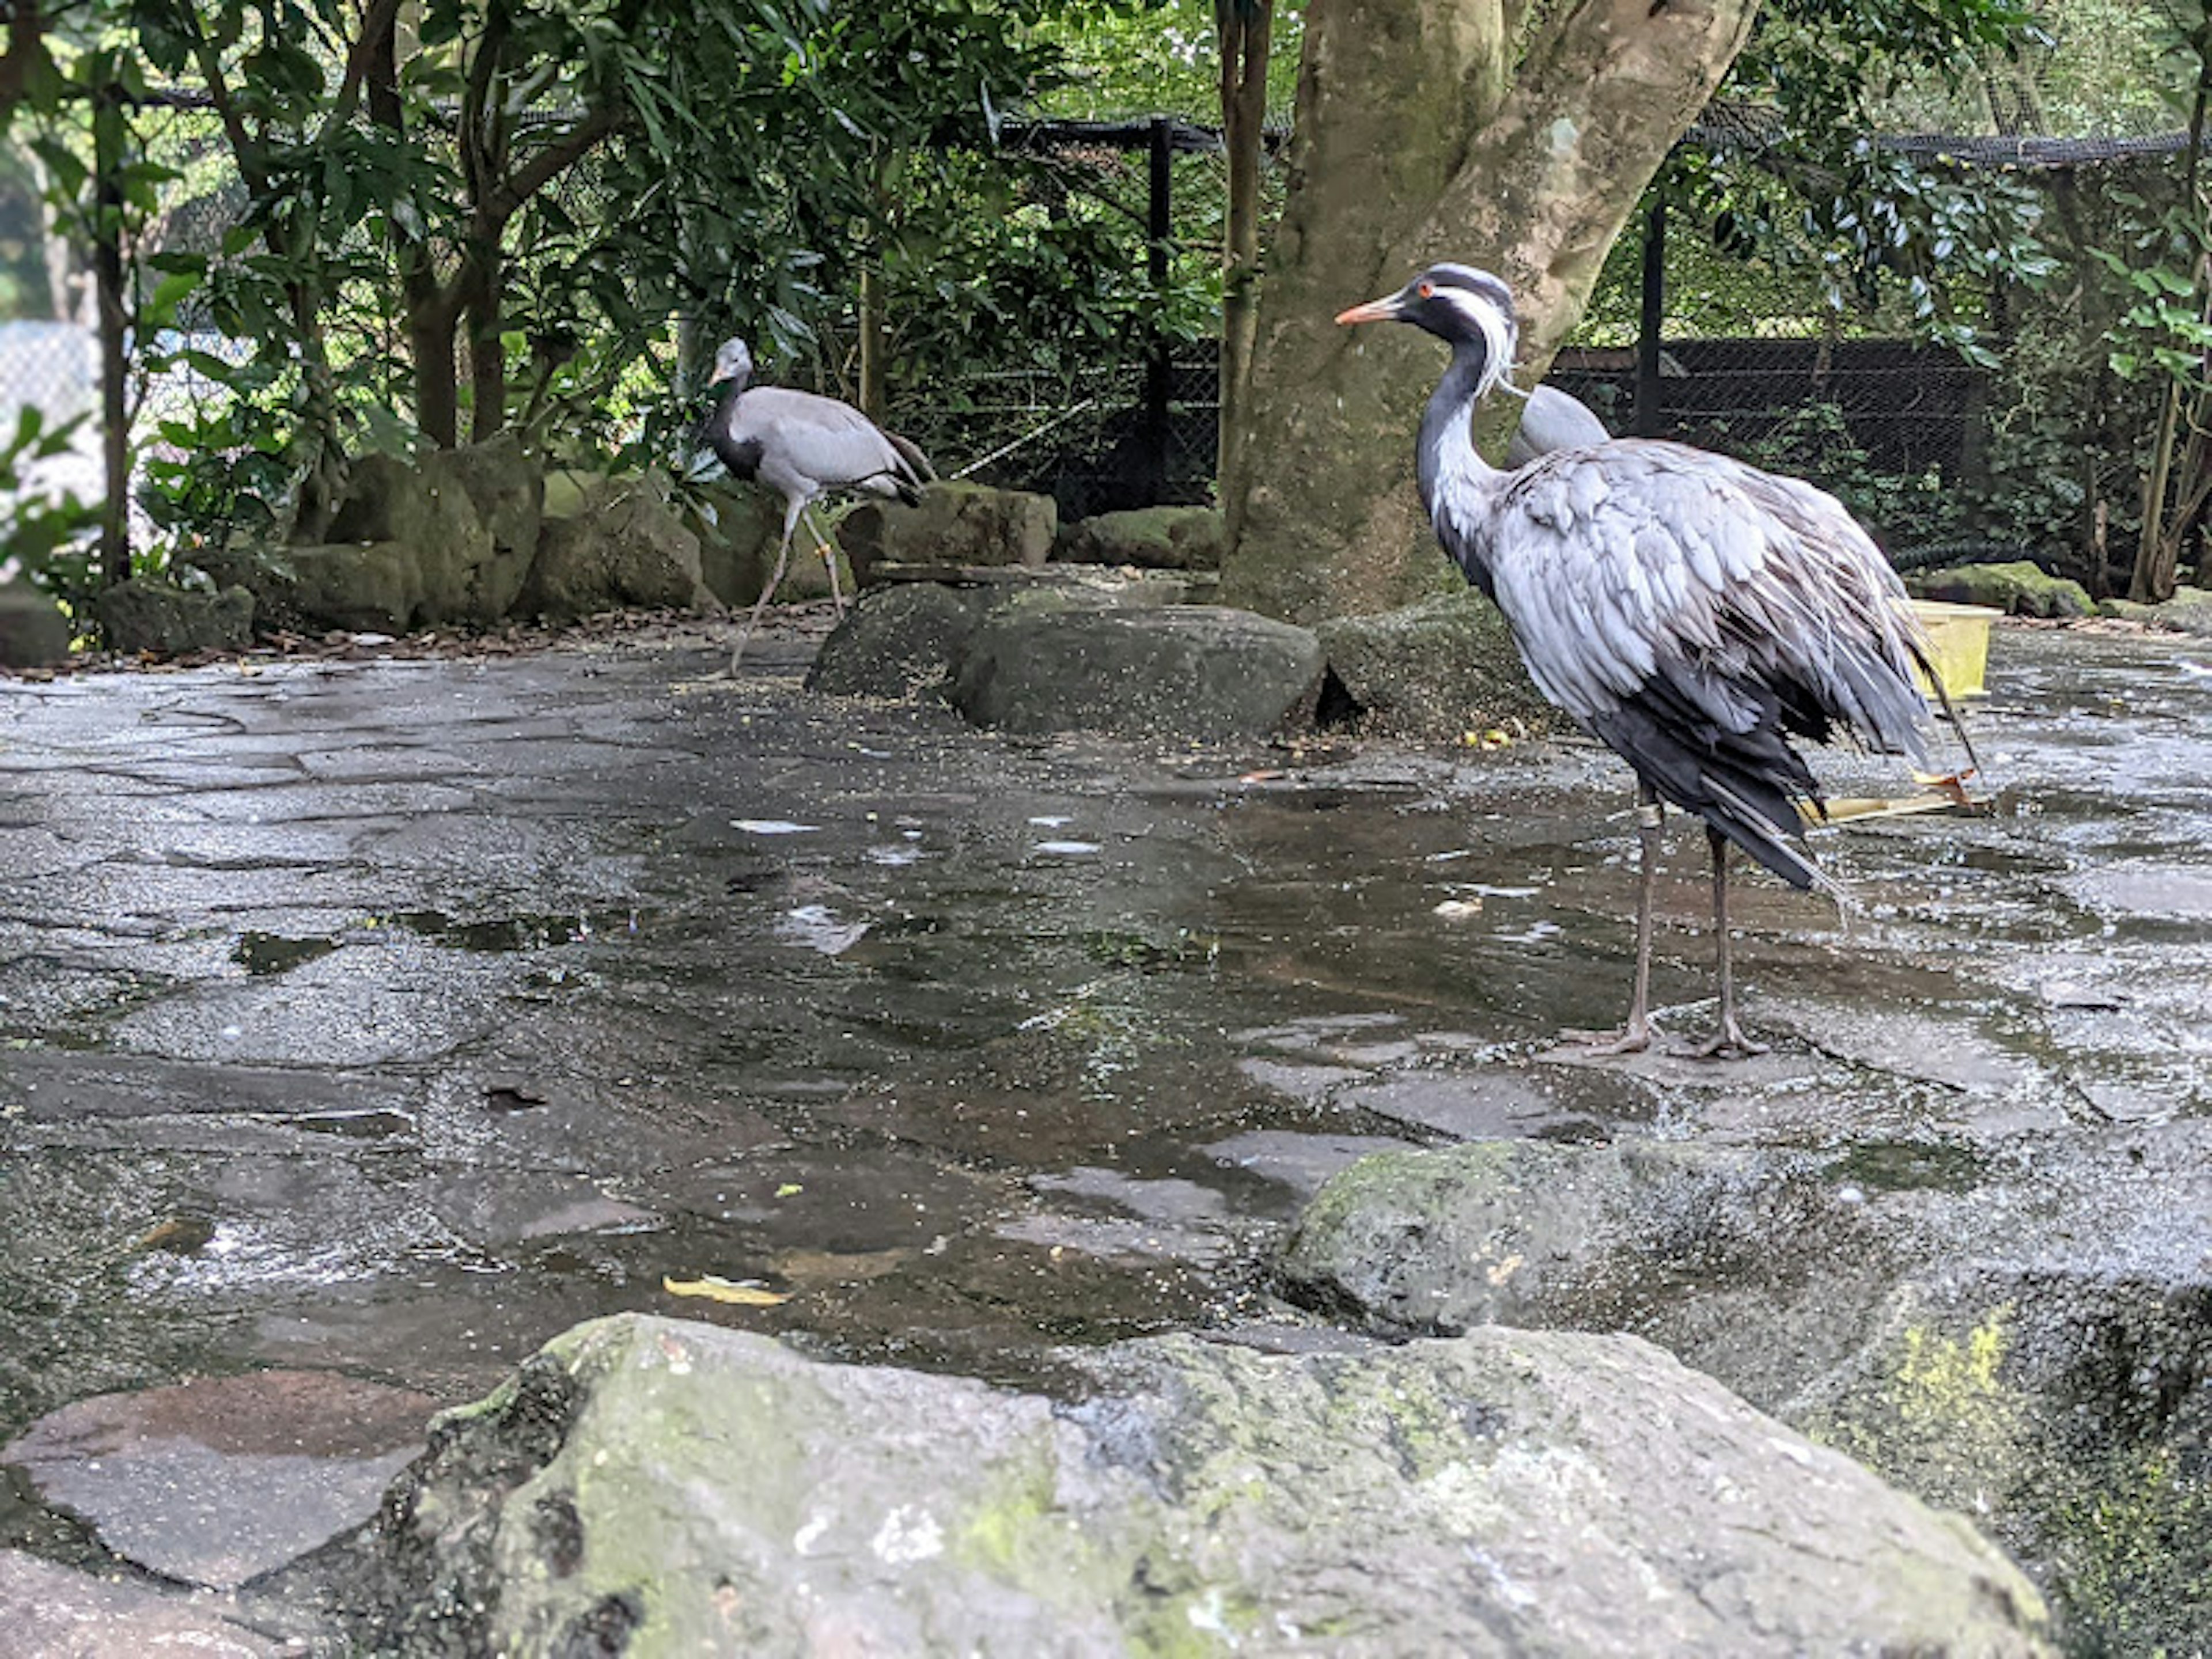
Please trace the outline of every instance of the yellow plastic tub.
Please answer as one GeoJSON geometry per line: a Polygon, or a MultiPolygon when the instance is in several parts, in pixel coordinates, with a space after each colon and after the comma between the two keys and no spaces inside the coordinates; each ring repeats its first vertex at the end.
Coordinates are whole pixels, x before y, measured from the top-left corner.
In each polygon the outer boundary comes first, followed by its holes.
{"type": "MultiPolygon", "coordinates": [[[[1954,699],[1983,696],[1990,623],[2004,612],[1988,607],[1916,599],[1910,605],[1928,635],[1930,655],[1946,693],[1954,699]]],[[[1933,693],[1934,689],[1916,669],[1923,692],[1933,693]]]]}

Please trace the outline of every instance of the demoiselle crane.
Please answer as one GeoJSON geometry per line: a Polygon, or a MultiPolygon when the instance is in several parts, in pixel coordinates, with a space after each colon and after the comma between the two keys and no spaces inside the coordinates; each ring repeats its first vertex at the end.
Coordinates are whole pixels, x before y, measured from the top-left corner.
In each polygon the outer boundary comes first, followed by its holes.
{"type": "Polygon", "coordinates": [[[715,357],[710,382],[724,388],[702,430],[708,444],[735,477],[763,483],[783,495],[787,507],[775,566],[737,641],[730,665],[732,672],[787,568],[794,532],[803,518],[829,570],[832,597],[841,617],[845,607],[836,574],[836,550],[811,513],[811,502],[832,489],[853,490],[919,504],[921,488],[936,477],[922,451],[908,441],[883,431],[855,408],[840,400],[794,389],[751,386],[752,357],[743,338],[725,340],[715,357]]]}
{"type": "Polygon", "coordinates": [[[1620,439],[1553,451],[1512,471],[1492,467],[1474,447],[1470,420],[1484,397],[1510,382],[1517,331],[1511,292],[1498,276],[1457,264],[1436,264],[1393,295],[1341,312],[1337,322],[1408,321],[1449,343],[1453,356],[1419,426],[1419,490],[1444,550],[1504,614],[1530,676],[1545,696],[1630,763],[1638,780],[1639,896],[1634,993],[1624,1029],[1598,1039],[1608,1053],[1650,1047],[1649,992],[1654,884],[1665,802],[1702,818],[1710,840],[1720,1006],[1718,1034],[1697,1053],[1732,1058],[1760,1051],[1737,1021],[1727,917],[1727,850],[1731,842],[1796,887],[1838,890],[1799,847],[1801,800],[1822,810],[1822,789],[1790,738],[1851,737],[1865,748],[1926,762],[1931,718],[1912,676],[1916,664],[1941,688],[1899,578],[1871,540],[1836,499],[1808,484],[1671,441],[1620,439]]]}

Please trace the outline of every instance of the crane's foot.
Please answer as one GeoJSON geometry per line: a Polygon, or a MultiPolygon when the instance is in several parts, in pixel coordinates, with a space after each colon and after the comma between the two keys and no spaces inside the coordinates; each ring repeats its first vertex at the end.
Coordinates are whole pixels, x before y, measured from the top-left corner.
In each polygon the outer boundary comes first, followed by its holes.
{"type": "Polygon", "coordinates": [[[1686,1046],[1679,1051],[1686,1057],[1701,1060],[1728,1060],[1748,1059],[1771,1051],[1771,1045],[1751,1040],[1731,1018],[1724,1023],[1720,1032],[1703,1043],[1686,1046]]]}
{"type": "Polygon", "coordinates": [[[1634,1021],[1616,1031],[1596,1031],[1572,1029],[1562,1030],[1558,1036],[1561,1042],[1585,1048],[1594,1054],[1602,1056],[1621,1056],[1645,1052],[1651,1048],[1657,1031],[1647,1019],[1634,1021]]]}

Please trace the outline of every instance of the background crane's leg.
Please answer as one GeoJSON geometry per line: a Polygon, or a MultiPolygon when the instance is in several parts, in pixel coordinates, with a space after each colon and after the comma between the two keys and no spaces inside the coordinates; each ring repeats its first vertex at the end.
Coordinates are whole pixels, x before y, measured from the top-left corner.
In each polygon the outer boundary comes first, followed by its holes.
{"type": "Polygon", "coordinates": [[[823,531],[809,504],[803,508],[803,514],[807,529],[812,536],[827,569],[830,586],[836,613],[841,620],[846,613],[847,606],[840,591],[837,567],[837,550],[823,531]]]}
{"type": "Polygon", "coordinates": [[[1650,965],[1656,880],[1663,825],[1663,806],[1651,786],[1639,783],[1638,820],[1639,850],[1639,892],[1637,923],[1636,968],[1631,1009],[1623,1029],[1617,1034],[1566,1034],[1591,1042],[1599,1054],[1629,1054],[1641,1052],[1650,1047],[1653,1030],[1649,1016],[1650,965]]]}
{"type": "Polygon", "coordinates": [[[735,643],[728,672],[733,676],[737,671],[743,652],[785,574],[795,528],[805,503],[802,498],[793,498],[788,504],[774,569],[766,581],[735,643]]]}
{"type": "Polygon", "coordinates": [[[1714,920],[1719,988],[1720,1030],[1715,1037],[1692,1052],[1703,1058],[1744,1058],[1767,1051],[1768,1046],[1751,1041],[1743,1034],[1736,1018],[1732,972],[1732,950],[1727,912],[1727,861],[1729,842],[1719,831],[1708,829],[1713,872],[1714,920]]]}

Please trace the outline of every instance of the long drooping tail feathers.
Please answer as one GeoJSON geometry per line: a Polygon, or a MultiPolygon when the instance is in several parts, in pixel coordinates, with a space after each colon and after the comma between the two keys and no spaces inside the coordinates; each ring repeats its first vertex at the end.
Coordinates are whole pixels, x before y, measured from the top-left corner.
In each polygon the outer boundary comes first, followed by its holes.
{"type": "Polygon", "coordinates": [[[920,481],[926,483],[938,481],[938,475],[924,452],[910,441],[895,433],[887,432],[884,434],[894,448],[912,469],[920,481]]]}
{"type": "Polygon", "coordinates": [[[1658,708],[1632,701],[1590,723],[1595,734],[1624,757],[1665,801],[1697,816],[1761,865],[1791,884],[1841,896],[1841,889],[1793,840],[1802,822],[1796,805],[1799,799],[1820,805],[1818,787],[1802,759],[1771,726],[1693,744],[1658,708]]]}

